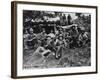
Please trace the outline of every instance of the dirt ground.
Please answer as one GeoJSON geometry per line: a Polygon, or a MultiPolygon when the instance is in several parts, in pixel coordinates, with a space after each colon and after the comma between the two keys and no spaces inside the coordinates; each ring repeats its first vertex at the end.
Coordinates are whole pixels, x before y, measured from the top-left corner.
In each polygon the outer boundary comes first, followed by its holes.
{"type": "Polygon", "coordinates": [[[91,54],[90,50],[91,51],[89,47],[85,47],[87,48],[80,48],[70,49],[66,49],[62,55],[62,56],[59,60],[55,59],[55,56],[51,53],[47,58],[43,58],[42,55],[38,54],[34,54],[34,50],[24,50],[24,51],[23,55],[24,53],[23,60],[23,69],[38,68],[56,68],[71,67],[86,66],[90,66],[91,64],[91,56],[90,52],[91,54]]]}

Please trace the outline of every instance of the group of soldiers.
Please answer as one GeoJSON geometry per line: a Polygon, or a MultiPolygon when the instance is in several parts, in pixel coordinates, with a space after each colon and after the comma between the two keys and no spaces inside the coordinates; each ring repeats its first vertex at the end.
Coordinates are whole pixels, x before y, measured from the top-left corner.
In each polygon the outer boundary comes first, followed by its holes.
{"type": "Polygon", "coordinates": [[[86,30],[80,30],[82,29],[77,26],[73,26],[75,25],[71,26],[72,27],[68,29],[64,29],[60,26],[56,27],[56,29],[55,30],[51,30],[50,33],[47,34],[45,29],[43,27],[42,30],[40,33],[34,33],[34,29],[32,28],[30,28],[28,32],[28,30],[25,30],[25,32],[23,36],[24,46],[23,44],[24,48],[25,49],[32,49],[35,51],[32,53],[36,54],[37,54],[37,53],[42,55],[43,57],[47,56],[52,53],[55,57],[56,59],[60,59],[62,55],[62,53],[64,53],[69,47],[69,49],[82,48],[88,46],[90,46],[90,36],[89,32],[84,31],[86,30]]]}

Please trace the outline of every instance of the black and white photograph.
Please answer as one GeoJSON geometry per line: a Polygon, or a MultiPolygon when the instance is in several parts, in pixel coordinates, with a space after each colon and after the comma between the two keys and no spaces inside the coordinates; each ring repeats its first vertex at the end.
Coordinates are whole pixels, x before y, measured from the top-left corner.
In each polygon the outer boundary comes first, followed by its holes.
{"type": "Polygon", "coordinates": [[[97,73],[97,8],[98,7],[94,6],[74,5],[64,4],[40,3],[30,2],[16,2],[16,1],[12,3],[12,76],[16,78],[17,77],[35,77],[54,76],[67,75],[80,74],[84,74],[97,73]]]}
{"type": "Polygon", "coordinates": [[[91,14],[87,13],[66,12],[45,11],[26,10],[23,10],[23,67],[24,69],[33,68],[61,68],[66,67],[91,66],[91,14]]]}

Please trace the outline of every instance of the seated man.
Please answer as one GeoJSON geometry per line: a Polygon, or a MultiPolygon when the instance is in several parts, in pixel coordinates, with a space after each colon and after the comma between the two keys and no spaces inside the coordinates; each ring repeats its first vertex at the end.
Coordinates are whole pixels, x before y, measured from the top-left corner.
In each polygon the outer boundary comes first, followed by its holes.
{"type": "Polygon", "coordinates": [[[62,35],[59,35],[58,40],[57,38],[55,43],[57,47],[56,56],[55,54],[56,59],[60,59],[62,55],[63,51],[64,53],[64,49],[66,42],[64,40],[62,35]]]}
{"type": "Polygon", "coordinates": [[[26,30],[24,34],[23,35],[23,40],[24,46],[23,44],[24,49],[28,49],[28,47],[27,43],[29,34],[27,30],[26,30]]]}
{"type": "Polygon", "coordinates": [[[56,47],[54,43],[55,42],[53,37],[52,39],[50,36],[49,36],[48,35],[45,48],[51,50],[52,54],[55,55],[56,51],[56,47]]]}
{"type": "Polygon", "coordinates": [[[27,44],[29,48],[29,49],[33,49],[35,44],[37,40],[36,39],[36,34],[34,32],[33,28],[30,28],[29,32],[28,41],[27,39],[27,44]]]}

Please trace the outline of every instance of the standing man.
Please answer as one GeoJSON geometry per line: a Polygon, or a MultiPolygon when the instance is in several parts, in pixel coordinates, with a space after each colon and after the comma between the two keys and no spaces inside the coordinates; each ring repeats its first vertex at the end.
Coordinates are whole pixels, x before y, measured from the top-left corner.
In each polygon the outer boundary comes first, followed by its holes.
{"type": "Polygon", "coordinates": [[[72,19],[69,13],[67,17],[68,23],[68,25],[71,25],[71,21],[72,19]]]}

